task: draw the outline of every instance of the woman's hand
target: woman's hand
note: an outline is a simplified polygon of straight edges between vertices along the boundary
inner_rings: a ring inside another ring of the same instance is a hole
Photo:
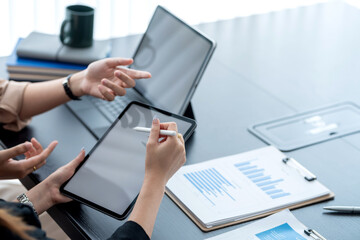
[[[151,74],[144,71],[139,71],[132,69],[120,68],[120,66],[126,66],[133,63],[133,59],[113,58],[107,58],[91,63],[86,70],[73,74],[68,82],[68,85],[75,96],[80,97],[84,95],[89,95],[106,100],[111,101],[118,95],[121,96],[126,94],[126,88],[135,87],[135,79],[146,78],[150,78]],[[70,100],[70,98],[66,93],[63,86],[64,77],[53,81],[49,81],[33,84],[29,84],[24,91],[21,110],[19,114],[20,119],[25,120],[35,115],[42,113],[51,109]]]
[[[153,124],[147,145],[146,152],[145,181],[146,180],[154,181],[156,178],[156,182],[161,184],[161,185],[165,186],[167,182],[173,175],[186,161],[186,155],[184,143],[184,139],[180,133],[176,136],[160,136],[160,129],[170,130],[177,131],[177,126],[175,122],[167,123],[161,123],[160,125],[159,119],[154,119]],[[161,140],[159,143],[159,137]]]
[[[47,157],[49,156],[56,146],[58,142],[54,141],[44,150],[39,142],[35,138],[31,138],[31,142],[26,142],[5,150],[0,151],[0,179],[10,179],[23,178],[30,173],[43,166],[46,162]],[[15,160],[12,158],[24,154],[27,159],[19,160]]]
[[[127,66],[133,63],[133,59],[115,58],[109,58],[97,61],[90,64],[87,69],[72,76],[70,87],[75,96],[89,95],[110,101],[114,100],[115,96],[122,96],[126,94],[126,88],[131,88],[135,86],[135,79],[150,78],[151,74],[147,72],[124,68],[120,68],[120,66]]]
[[[61,167],[40,183],[27,192],[26,194],[32,203],[33,203],[34,207],[39,215],[54,205],[60,203],[65,203],[71,201],[71,199],[61,194],[59,189],[61,185],[69,179],[74,174],[75,170],[80,164],[83,160],[85,156],[85,152],[86,151],[82,150],[77,157],[67,164]]]
[[[176,123],[164,123],[160,124],[159,119],[154,119],[150,135],[148,141],[146,149],[145,178],[139,195],[133,210],[128,220],[138,223],[143,228],[147,235],[151,238],[152,233],[157,213],[164,194],[166,183],[174,174],[186,161],[186,156],[184,142],[182,135],[180,133],[176,136],[164,136],[160,135],[160,129],[171,130],[177,131],[177,127]]]

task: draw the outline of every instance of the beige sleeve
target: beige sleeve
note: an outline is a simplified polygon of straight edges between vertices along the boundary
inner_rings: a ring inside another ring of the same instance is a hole
[[[29,83],[23,82],[17,82],[4,80],[0,80],[0,122],[4,124],[3,127],[8,130],[15,131],[19,131],[23,128],[29,123],[31,119],[25,119],[23,120],[19,118],[19,116],[22,106],[24,92]]]

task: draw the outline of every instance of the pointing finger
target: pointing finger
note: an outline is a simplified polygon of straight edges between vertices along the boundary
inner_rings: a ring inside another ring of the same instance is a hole
[[[130,77],[134,79],[151,78],[151,74],[150,73],[146,71],[142,71],[133,69],[121,68],[118,69]]]

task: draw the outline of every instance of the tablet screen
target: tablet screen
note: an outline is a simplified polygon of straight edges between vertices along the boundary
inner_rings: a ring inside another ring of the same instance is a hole
[[[175,121],[178,126],[178,131],[186,137],[192,132],[196,125],[194,121],[180,116],[169,115],[165,112],[159,112],[154,108],[138,103],[131,103],[124,111],[104,136],[99,141],[86,157],[85,161],[70,180],[63,186],[62,191],[69,196],[117,218],[124,218],[130,210],[133,202],[140,190],[143,181],[145,170],[145,164],[146,144],[148,140],[149,133],[138,132],[132,129],[138,126],[151,127],[154,116],[160,119],[161,122]]]
[[[148,81],[138,80],[135,88],[147,99],[153,104],[167,110],[180,114],[184,112],[191,98],[197,84],[200,80],[202,73],[207,65],[215,48],[215,43],[207,37],[172,14],[160,6],[158,6],[140,43],[134,57],[134,62],[132,67],[139,70],[144,70],[151,72],[152,78]]]

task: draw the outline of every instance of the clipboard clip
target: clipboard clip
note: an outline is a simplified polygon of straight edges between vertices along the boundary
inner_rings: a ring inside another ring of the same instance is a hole
[[[307,235],[311,237],[315,240],[326,240],[326,238],[325,238],[316,231],[312,229],[306,229],[305,228],[304,233]]]
[[[281,160],[286,164],[295,168],[300,174],[304,176],[304,180],[305,179],[310,182],[311,181],[313,181],[317,179],[317,177],[312,173],[300,164],[294,159],[289,157],[286,157]]]

